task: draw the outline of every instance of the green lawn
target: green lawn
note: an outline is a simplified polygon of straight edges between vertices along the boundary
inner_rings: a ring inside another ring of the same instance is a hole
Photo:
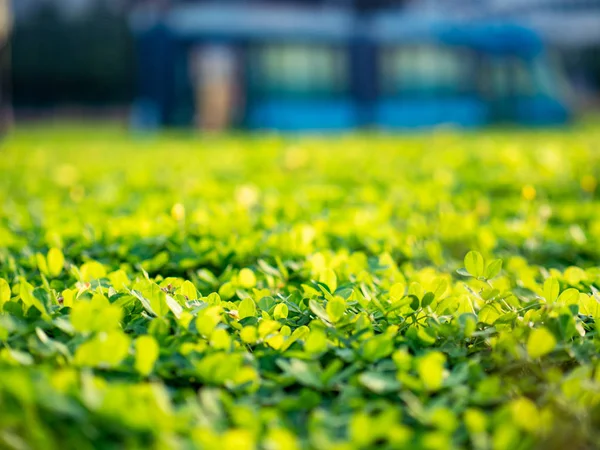
[[[600,316],[600,214],[600,129],[592,123],[563,130],[542,131],[496,130],[466,133],[449,130],[406,136],[363,134],[322,137],[239,136],[197,138],[189,135],[134,136],[104,126],[19,128],[0,147],[0,449],[172,449],[264,450],[401,448],[428,449],[595,449],[600,441],[600,340],[596,328]]]

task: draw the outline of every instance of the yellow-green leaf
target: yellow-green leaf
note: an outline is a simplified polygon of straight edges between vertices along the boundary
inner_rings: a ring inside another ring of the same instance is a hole
[[[220,350],[228,350],[231,345],[231,339],[229,335],[225,329],[219,328],[212,333],[210,340],[210,344],[212,348]]]
[[[429,391],[435,391],[440,389],[444,380],[444,365],[446,358],[444,354],[440,352],[435,351],[426,354],[417,359],[417,372],[425,388]]]
[[[11,290],[9,285],[7,281],[1,278],[0,279],[0,312],[3,308],[3,305],[9,301],[10,301],[11,295]]]
[[[238,314],[240,319],[243,319],[247,317],[252,317],[256,316],[257,312],[255,302],[250,298],[244,298],[240,303],[238,307]]]
[[[537,407],[533,401],[525,397],[521,397],[510,402],[510,410],[515,424],[522,429],[530,432],[534,432],[538,429],[539,423],[539,412]]]
[[[287,305],[285,303],[281,303],[276,306],[274,310],[273,315],[275,319],[283,319],[287,318],[289,313],[289,309]]]
[[[337,288],[337,277],[335,273],[332,269],[324,269],[321,273],[319,279],[319,281],[327,285],[331,293],[335,292]]]
[[[489,280],[495,278],[500,272],[502,268],[502,260],[500,259],[495,259],[488,264],[485,270],[485,278]]]
[[[562,292],[557,298],[556,302],[561,305],[565,305],[578,304],[579,300],[579,294],[580,294],[578,290],[573,288],[569,288]]]
[[[538,358],[551,352],[556,346],[556,338],[545,328],[540,328],[532,330],[527,342],[527,352],[531,358]]]
[[[343,316],[346,309],[346,301],[341,297],[337,296],[328,301],[326,307],[326,311],[329,318],[334,323],[339,321]]]
[[[181,294],[185,296],[188,300],[194,300],[198,298],[198,293],[195,286],[189,281],[187,279],[182,285],[180,289]]]
[[[61,250],[57,248],[51,248],[47,255],[47,264],[48,272],[51,277],[57,277],[62,272],[64,265],[65,259],[63,254]]]
[[[398,282],[391,286],[389,293],[390,297],[393,301],[401,299],[405,295],[406,289],[406,283],[400,282]]]
[[[464,259],[464,264],[466,269],[468,273],[474,277],[478,278],[484,275],[484,261],[483,257],[479,252],[475,251],[471,251],[467,253]]]
[[[159,346],[155,338],[149,335],[143,335],[136,339],[134,344],[135,350],[135,369],[141,374],[145,376],[149,375],[152,371],[159,354]]]
[[[550,277],[545,280],[543,287],[543,291],[544,297],[549,303],[555,302],[558,297],[560,290],[560,286],[558,280],[554,277]]]
[[[317,328],[310,331],[310,333],[306,339],[304,347],[306,351],[311,354],[323,352],[323,351],[327,350],[327,338],[325,332],[319,328]]]
[[[36,253],[36,255],[35,255],[38,268],[42,274],[47,275],[49,274],[48,271],[47,261],[45,257],[40,253]]]
[[[83,264],[80,269],[80,273],[83,281],[88,282],[93,280],[102,278],[106,276],[106,270],[102,264],[96,261],[90,261]]]
[[[245,268],[239,272],[238,280],[240,285],[245,288],[251,288],[256,286],[257,281],[256,277],[254,273],[251,269]]]

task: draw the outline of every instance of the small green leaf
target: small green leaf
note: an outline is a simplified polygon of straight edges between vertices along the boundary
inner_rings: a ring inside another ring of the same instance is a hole
[[[251,269],[245,268],[239,272],[238,280],[240,285],[245,288],[251,288],[256,286],[257,281],[256,277],[254,273]]]
[[[372,337],[364,342],[363,347],[363,357],[371,362],[375,362],[387,357],[394,351],[394,344],[392,336],[382,334]]]
[[[141,374],[145,376],[149,375],[152,371],[159,354],[159,346],[155,338],[149,335],[143,335],[136,339],[134,344],[135,350],[135,369]]]
[[[47,275],[49,274],[48,271],[47,261],[45,257],[40,253],[36,253],[36,256],[35,254],[37,265],[39,270],[42,274]]]
[[[277,364],[281,367],[285,374],[291,377],[303,385],[308,387],[320,389],[324,386],[317,371],[319,369],[314,365],[301,360],[295,359],[288,361],[282,359],[277,361]]]
[[[93,280],[102,278],[106,276],[106,270],[102,264],[96,261],[90,261],[83,264],[80,268],[80,273],[83,281],[88,282]]]
[[[448,283],[446,279],[440,278],[435,284],[435,288],[433,292],[436,299],[437,298],[441,298],[446,292],[448,288]]]
[[[9,285],[7,281],[2,278],[0,278],[0,312],[3,308],[3,305],[9,301],[10,301],[11,297],[11,290]]]
[[[500,259],[495,259],[488,264],[485,270],[485,272],[484,277],[488,280],[495,278],[500,272],[502,268],[502,260]]]
[[[304,345],[305,351],[310,354],[320,353],[327,350],[327,337],[324,331],[319,328],[317,328],[310,331],[310,334],[306,337]]]
[[[231,346],[231,338],[226,330],[221,328],[216,328],[211,335],[210,340],[210,344],[212,348],[220,350],[229,350]]]
[[[34,295],[33,291],[33,287],[27,282],[23,282],[20,286],[20,292],[19,290],[20,297],[24,304],[28,307],[32,306],[42,313],[42,316],[48,318],[47,310],[42,302]]]
[[[239,319],[243,319],[247,317],[255,317],[257,314],[256,306],[254,302],[251,298],[246,298],[241,301],[238,307],[238,311]]]
[[[182,285],[180,288],[180,293],[185,296],[188,300],[194,300],[198,298],[198,293],[195,286],[188,280],[186,280]]]
[[[246,326],[241,330],[240,335],[240,337],[243,342],[247,344],[255,344],[258,339],[258,335],[256,327],[252,326]]]
[[[436,391],[440,389],[443,383],[444,377],[444,365],[446,358],[444,354],[437,351],[433,351],[422,356],[417,359],[417,372],[426,389],[429,391]]]
[[[64,267],[65,258],[61,250],[57,248],[51,248],[47,255],[47,260],[48,272],[51,277],[57,277],[62,271]]]
[[[328,301],[326,307],[326,311],[329,318],[334,323],[339,321],[343,316],[346,309],[346,303],[344,299],[338,296],[337,296]]]
[[[384,394],[396,391],[399,389],[400,385],[396,379],[391,376],[376,372],[364,372],[359,377],[359,382],[367,389],[377,394]]]
[[[483,276],[484,272],[484,261],[483,257],[479,252],[475,251],[471,251],[467,253],[464,259],[464,264],[467,271],[470,275],[476,278]]]
[[[422,308],[426,308],[430,305],[431,305],[435,298],[435,294],[431,292],[427,292],[423,297],[421,301],[421,306]]]
[[[337,277],[335,273],[332,269],[324,269],[319,278],[319,281],[325,284],[329,289],[331,293],[334,293],[337,288]]]
[[[287,305],[284,303],[279,303],[275,308],[273,314],[274,318],[278,320],[287,318],[289,313],[289,309]]]
[[[402,282],[398,282],[391,286],[389,293],[390,297],[393,301],[398,300],[404,297],[405,296],[406,288],[406,284]]]
[[[205,314],[197,317],[195,324],[198,332],[202,335],[206,337],[210,336],[213,331],[219,323],[219,319],[213,315],[209,314]]]
[[[323,306],[313,299],[309,299],[309,307],[313,313],[323,321],[328,324],[331,322],[331,321],[326,311],[323,307],[321,307]]]
[[[579,301],[580,294],[578,290],[573,288],[569,288],[562,292],[557,298],[556,303],[563,305],[577,305]]]
[[[129,337],[119,330],[114,330],[107,333],[101,333],[97,335],[89,341],[85,342],[76,349],[74,360],[76,365],[86,367],[93,367],[110,368],[118,366],[128,353],[131,341]]]
[[[118,328],[123,316],[123,312],[121,308],[115,304],[110,304],[108,300],[102,294],[95,294],[91,300],[82,300],[76,301],[72,307],[70,314],[70,320],[75,330],[85,333],[108,331]]]
[[[165,293],[165,300],[168,307],[176,318],[176,319],[180,319],[181,317],[183,312],[183,308],[174,298],[169,295]]]
[[[166,294],[156,283],[152,282],[148,288],[144,290],[144,295],[148,300],[152,310],[158,317],[165,317],[170,310],[170,309],[167,303]]]
[[[545,298],[547,302],[551,303],[555,302],[558,297],[560,290],[560,286],[558,280],[554,277],[550,277],[545,280],[543,287],[543,293]]]
[[[556,346],[556,340],[552,333],[545,328],[537,328],[532,331],[527,342],[527,352],[531,358],[538,358],[551,352]]]
[[[539,412],[534,402],[528,398],[524,397],[520,397],[512,401],[509,406],[514,422],[522,429],[534,433],[536,432],[540,424],[540,417]]]

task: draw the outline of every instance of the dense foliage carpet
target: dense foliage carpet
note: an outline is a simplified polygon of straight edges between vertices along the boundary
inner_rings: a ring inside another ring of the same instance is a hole
[[[596,186],[600,175],[600,132],[593,126],[579,125],[567,130],[460,132],[445,130],[404,137],[369,134],[326,137],[237,136],[196,138],[183,135],[133,136],[103,127],[19,129],[2,144],[0,159],[0,448],[21,449],[298,449],[412,448],[419,449],[587,449],[600,443],[600,371],[598,326],[600,318],[600,203]]]

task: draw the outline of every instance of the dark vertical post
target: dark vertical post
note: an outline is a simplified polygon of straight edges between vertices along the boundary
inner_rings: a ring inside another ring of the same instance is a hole
[[[352,95],[357,104],[359,125],[364,126],[373,124],[373,110],[378,94],[378,73],[377,48],[371,37],[367,33],[367,26],[369,13],[358,7],[355,11],[355,32],[351,39],[349,46],[350,80],[350,87]]]
[[[150,128],[168,124],[173,100],[173,75],[173,45],[170,33],[166,27],[159,22],[154,24],[149,28],[138,33],[136,37],[137,73],[137,100],[133,119],[135,127]]]

